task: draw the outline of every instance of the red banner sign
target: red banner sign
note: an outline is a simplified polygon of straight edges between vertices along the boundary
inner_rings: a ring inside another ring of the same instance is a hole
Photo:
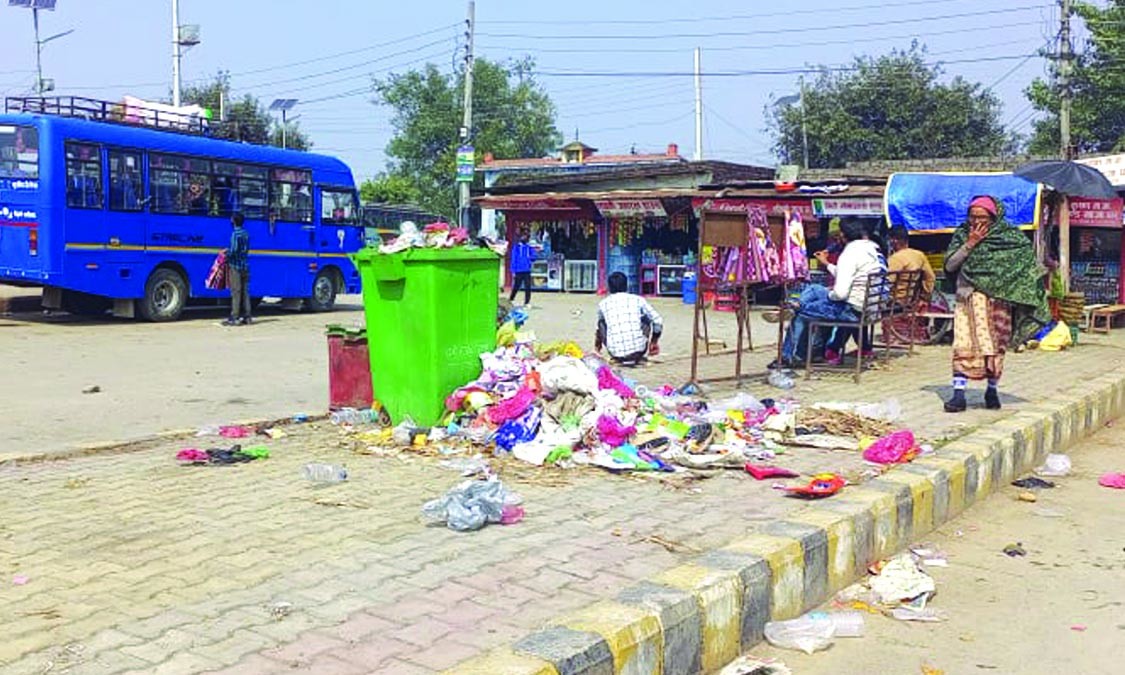
[[[1079,198],[1075,197],[1069,199],[1070,225],[1075,226],[1096,227],[1120,229],[1123,227],[1123,202],[1121,198],[1106,200]]]
[[[764,208],[768,214],[781,216],[787,212],[798,212],[804,221],[815,221],[817,217],[813,209],[811,200],[791,200],[747,198],[714,198],[700,199],[693,199],[693,209],[729,213],[746,213],[750,207],[754,206]]]

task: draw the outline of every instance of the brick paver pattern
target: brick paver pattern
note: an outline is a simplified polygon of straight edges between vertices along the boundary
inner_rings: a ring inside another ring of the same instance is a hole
[[[461,479],[429,457],[355,455],[350,441],[328,423],[293,427],[291,436],[270,443],[271,459],[230,467],[178,467],[172,455],[195,439],[119,454],[0,468],[0,626],[0,673],[276,673],[427,673],[440,671],[691,558],[691,549],[673,553],[642,538],[654,534],[702,551],[806,507],[735,470],[685,486],[672,487],[650,476],[615,476],[595,470],[552,471],[553,485],[522,471],[507,482],[526,499],[526,521],[464,534],[422,524],[418,508]],[[1003,385],[1005,409],[997,414],[980,409],[979,390],[969,397],[974,409],[958,417],[941,413],[939,396],[948,394],[948,347],[927,348],[866,374],[860,388],[846,374],[799,382],[790,395],[804,401],[897,399],[905,409],[902,423],[924,438],[940,443],[1120,366],[1125,342],[1116,337],[1084,337],[1079,350],[1012,355]],[[856,472],[864,466],[857,453],[793,449],[779,462],[798,469]],[[346,463],[351,475],[344,484],[319,489],[302,481],[299,467],[310,460]],[[634,373],[647,384],[682,383],[688,363],[678,358]],[[771,351],[763,347],[747,358],[745,389],[758,396],[777,396],[760,375]],[[710,377],[732,371],[732,356],[707,358],[703,372]],[[712,387],[716,395],[734,388],[729,382]]]

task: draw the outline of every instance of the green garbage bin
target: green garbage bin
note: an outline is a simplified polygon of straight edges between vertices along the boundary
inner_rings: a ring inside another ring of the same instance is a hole
[[[497,254],[486,248],[416,249],[385,255],[370,247],[353,255],[361,277],[374,394],[396,425],[408,416],[419,426],[434,426],[444,414],[444,399],[454,390],[478,377],[481,371],[480,353],[495,350],[499,278]]]

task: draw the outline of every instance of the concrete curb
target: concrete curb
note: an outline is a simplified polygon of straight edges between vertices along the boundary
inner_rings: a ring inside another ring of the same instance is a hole
[[[881,477],[820,502],[815,502],[786,520],[770,523],[760,530],[621,592],[615,600],[599,603],[557,621],[507,647],[463,663],[445,672],[475,675],[644,675],[713,673],[762,640],[765,622],[792,618],[816,606],[859,577],[870,562],[894,554],[1038,464],[1048,452],[1058,452],[1088,436],[1119,415],[1125,407],[1125,376],[1111,374],[1086,382],[1080,392],[1060,394],[942,446],[938,453],[890,470]]]
[[[0,453],[0,467],[78,458],[99,455],[143,450],[156,445],[184,438],[195,437],[198,429],[192,428],[168,430],[132,439],[102,442],[84,443],[58,451],[46,452],[19,451]],[[329,418],[329,413],[307,415],[304,422],[295,422],[292,417],[274,418],[263,418],[233,421],[228,424],[242,426],[260,427],[284,426],[323,421]]]

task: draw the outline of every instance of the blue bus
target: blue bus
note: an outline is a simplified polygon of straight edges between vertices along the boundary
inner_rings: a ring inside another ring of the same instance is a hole
[[[106,313],[155,321],[175,321],[189,302],[219,303],[230,291],[208,289],[205,282],[217,253],[229,245],[231,213],[242,212],[251,240],[249,292],[255,302],[268,295],[318,311],[332,310],[338,293],[359,293],[359,276],[348,255],[364,246],[364,229],[352,174],[343,162],[328,156],[210,138],[206,123],[193,127],[123,119],[118,104],[75,99],[9,99],[0,118],[0,283],[43,287],[43,306],[85,314]]]

